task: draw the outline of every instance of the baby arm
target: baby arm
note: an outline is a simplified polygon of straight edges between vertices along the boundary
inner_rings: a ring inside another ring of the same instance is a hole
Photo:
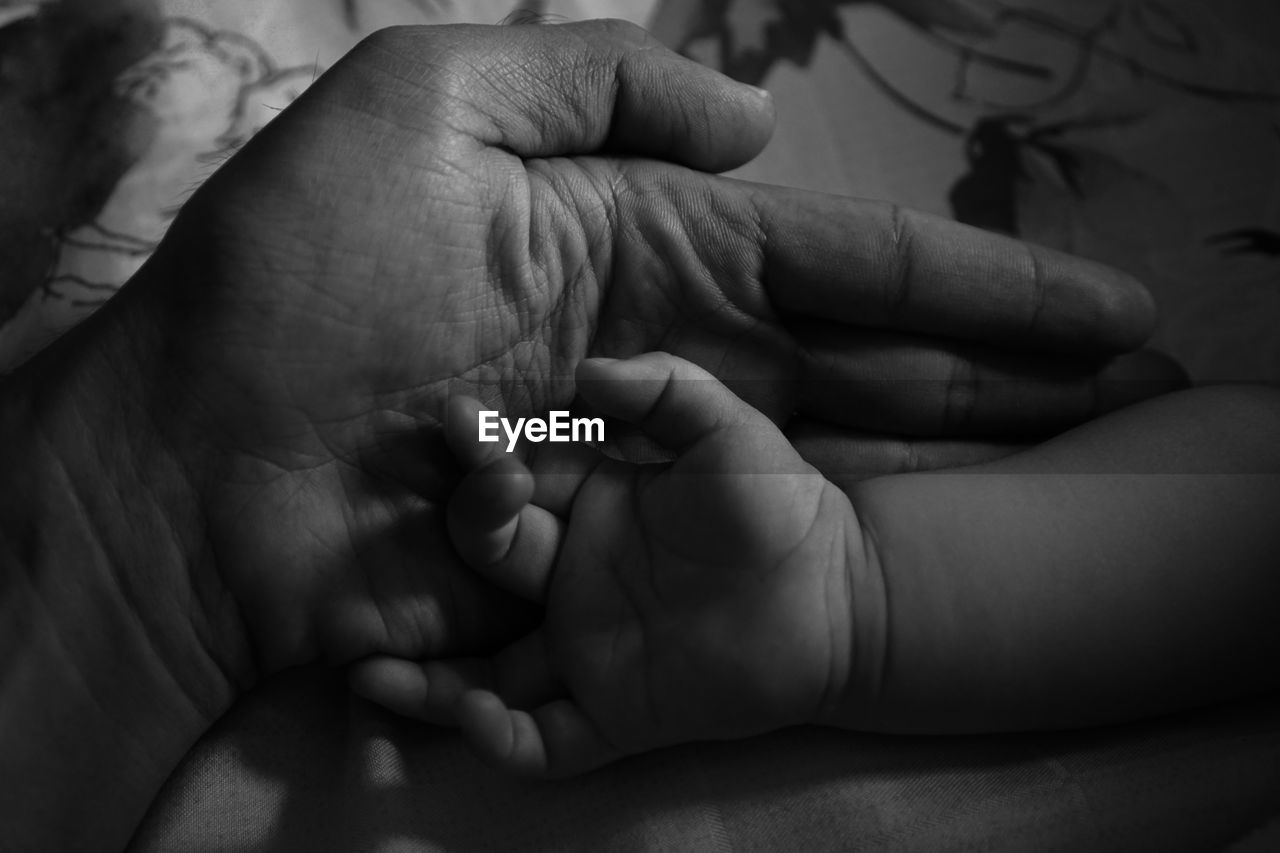
[[[634,424],[677,456],[672,464],[636,465],[609,459],[591,447],[541,444],[529,470],[514,456],[484,453],[476,441],[478,403],[455,399],[446,431],[468,474],[452,495],[449,531],[462,557],[489,579],[547,605],[541,629],[487,659],[414,664],[383,659],[365,663],[352,675],[356,691],[398,711],[433,722],[458,722],[479,752],[500,766],[537,775],[577,773],[627,754],[690,740],[741,737],[822,718],[835,710],[857,665],[851,656],[858,640],[851,601],[868,596],[859,587],[862,538],[847,497],[801,459],[775,425],[695,366],[668,355],[652,354],[617,362],[590,360],[579,370],[579,393],[597,412]]]
[[[885,583],[886,639],[880,679],[853,692],[837,716],[841,723],[874,730],[940,732],[1068,727],[1139,718],[1275,687],[1280,660],[1280,443],[1280,391],[1238,386],[1196,389],[1124,409],[1007,460],[951,472],[880,478],[849,492]]]
[[[842,494],[801,462],[774,427],[711,380],[676,382],[690,367],[663,355],[587,367],[583,393],[599,409],[635,423],[680,454],[674,466],[626,466],[583,448],[538,456],[532,475],[516,458],[477,456],[473,414],[455,405],[454,447],[471,471],[451,504],[451,534],[465,559],[496,582],[549,605],[543,629],[486,660],[427,663],[372,661],[356,674],[362,693],[414,717],[461,724],[478,751],[500,766],[540,775],[578,772],[626,754],[684,740],[739,736],[804,722],[883,731],[947,732],[1076,726],[1167,711],[1269,686],[1280,647],[1273,625],[1280,518],[1280,466],[1267,438],[1280,432],[1280,401],[1267,390],[1207,389],[1136,406],[1009,460],[961,471],[881,478]],[[650,381],[622,380],[631,368],[645,368]]]

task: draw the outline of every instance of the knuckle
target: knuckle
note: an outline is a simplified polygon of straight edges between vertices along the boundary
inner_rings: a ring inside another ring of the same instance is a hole
[[[942,421],[943,430],[947,435],[967,431],[972,425],[978,404],[979,380],[975,367],[969,360],[956,356],[952,361],[951,373],[944,390]]]
[[[1027,324],[1028,330],[1034,334],[1042,326],[1042,319],[1049,296],[1050,279],[1046,272],[1044,261],[1038,249],[1030,244],[1024,244],[1030,269],[1031,305],[1030,315]]]
[[[626,45],[639,47],[650,44],[653,40],[652,36],[642,27],[627,20],[612,18],[607,18],[588,23],[588,26],[595,26],[604,34],[613,40]]]
[[[405,26],[393,26],[377,30],[364,37],[356,46],[351,53],[353,59],[363,59],[369,56],[402,56],[409,52],[406,43],[413,28]]]
[[[890,251],[892,263],[892,272],[886,279],[883,299],[885,315],[889,322],[896,323],[909,308],[914,274],[914,240],[917,233],[908,210],[900,205],[892,205],[889,212],[890,232]]]

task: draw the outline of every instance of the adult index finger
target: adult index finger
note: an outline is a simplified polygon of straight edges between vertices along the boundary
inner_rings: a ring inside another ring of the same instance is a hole
[[[1110,354],[1137,349],[1154,330],[1155,310],[1151,295],[1133,278],[1107,266],[887,203],[838,197],[762,185],[749,185],[764,245],[762,279],[779,314],[823,319],[840,323],[968,340],[998,347],[1068,354]]]

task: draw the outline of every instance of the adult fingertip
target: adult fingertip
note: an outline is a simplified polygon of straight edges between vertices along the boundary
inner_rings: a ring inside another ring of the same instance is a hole
[[[777,115],[775,99],[769,90],[730,78],[713,69],[713,73],[717,74],[733,86],[733,94],[729,96],[735,102],[744,119],[746,136],[740,144],[738,155],[742,162],[734,165],[740,165],[751,160],[765,148],[776,130]]]
[[[1153,295],[1138,278],[1125,272],[1107,267],[1106,271],[1111,285],[1103,301],[1104,310],[1114,325],[1114,333],[1111,342],[1117,352],[1129,352],[1139,349],[1154,335],[1158,320],[1158,308]]]
[[[615,148],[661,158],[709,173],[728,171],[751,161],[764,150],[776,128],[775,102],[769,91],[735,80],[718,71],[679,54],[663,53],[660,58],[649,51],[629,53],[620,62],[618,72],[621,88],[631,100],[621,99],[615,112],[610,144]]]
[[[1155,330],[1157,316],[1156,305],[1150,292],[1136,277],[1107,264],[1056,250],[1014,242],[1009,244],[1030,261],[1031,279],[1035,284],[1030,327],[1031,335],[1051,350],[1108,355],[1130,352],[1143,346]]]
[[[1036,267],[1042,274],[1041,287],[1051,292],[1042,306],[1048,309],[1043,313],[1053,315],[1065,323],[1067,317],[1075,320],[1075,326],[1067,325],[1081,341],[1090,341],[1098,351],[1110,353],[1130,352],[1143,346],[1156,329],[1157,307],[1151,292],[1135,276],[1107,264],[1063,253],[1032,249],[1033,253],[1039,252],[1040,264]]]

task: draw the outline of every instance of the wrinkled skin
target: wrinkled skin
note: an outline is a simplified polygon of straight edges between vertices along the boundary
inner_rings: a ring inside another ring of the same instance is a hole
[[[735,182],[712,176],[754,157],[770,135],[770,99],[673,55],[625,24],[387,30],[362,43],[239,152],[187,202],[155,256],[102,310],[0,383],[0,466],[19,486],[0,492],[0,636],[6,649],[0,737],[0,819],[16,850],[122,849],[181,758],[256,680],[291,665],[388,655],[402,659],[485,654],[528,631],[540,610],[466,571],[447,536],[444,505],[459,475],[441,440],[441,417],[453,392],[465,391],[517,418],[573,399],[573,371],[583,356],[667,351],[704,367],[787,429],[798,450],[826,473],[842,477],[981,459],[1176,384],[1177,376],[1162,359],[1112,357],[1140,346],[1154,324],[1151,300],[1138,283],[1102,267],[885,205]],[[77,821],[49,803],[79,803]]]
[[[211,644],[244,644],[265,672],[315,659],[346,661],[377,651],[410,657],[494,645],[530,624],[531,608],[464,572],[443,531],[441,503],[457,475],[439,440],[439,418],[449,394],[463,389],[515,417],[571,402],[574,366],[587,354],[623,356],[661,348],[701,365],[779,422],[797,410],[840,431],[875,408],[875,430],[1002,434],[1074,422],[1099,410],[1096,366],[1110,354],[1140,345],[1151,326],[1151,301],[1136,283],[1106,269],[882,205],[738,183],[710,175],[754,157],[772,130],[768,97],[671,54],[628,25],[595,23],[547,28],[430,28],[386,31],[366,41],[218,172],[189,202],[156,257],[105,313],[139,328],[136,350],[142,400],[160,440],[179,457],[203,512],[188,572],[202,602],[215,602]],[[955,419],[953,377],[981,377],[1015,375],[1037,405],[968,383],[963,418]],[[902,405],[873,407],[838,384],[854,386],[868,365],[891,379],[927,379],[877,391]],[[855,327],[879,330],[862,340]]]

